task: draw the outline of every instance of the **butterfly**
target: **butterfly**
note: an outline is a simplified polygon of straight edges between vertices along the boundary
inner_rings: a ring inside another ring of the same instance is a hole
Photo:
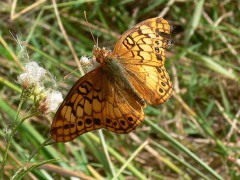
[[[166,101],[172,95],[172,84],[168,74],[164,66],[165,60],[165,50],[168,49],[171,43],[170,34],[171,30],[168,22],[162,18],[158,17],[143,21],[127,31],[121,36],[117,42],[113,51],[108,51],[94,46],[93,52],[93,56],[99,64],[99,67],[86,74],[77,81],[68,94],[60,106],[56,113],[52,123],[50,133],[53,139],[59,142],[67,142],[72,140],[82,134],[94,130],[104,128],[113,132],[120,133],[128,133],[135,129],[144,119],[144,109],[146,103],[154,105],[160,104]]]

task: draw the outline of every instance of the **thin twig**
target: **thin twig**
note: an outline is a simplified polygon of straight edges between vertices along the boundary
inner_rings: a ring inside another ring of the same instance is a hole
[[[217,34],[221,37],[220,38],[222,41],[228,48],[233,55],[237,56],[237,52],[236,51],[230,43],[229,44],[226,38],[220,30],[216,29]],[[214,25],[218,25],[218,24],[213,22],[212,20],[205,11],[203,11],[203,15],[206,20],[207,20],[209,24],[212,24],[210,25],[217,27]]]
[[[47,0],[40,0],[32,4],[26,8],[15,14],[16,4],[14,4],[14,3],[18,3],[14,1],[13,4],[12,3],[11,16],[11,20],[15,20],[16,19],[22,15],[37,7],[40,7],[38,6],[46,1]]]
[[[20,68],[23,70],[24,70],[24,68],[21,63],[20,63],[18,58],[17,57],[12,51],[9,47],[6,42],[2,37],[0,34],[0,43],[2,43],[2,44],[6,49],[9,53],[13,59],[19,67]]]
[[[169,11],[171,4],[172,6],[175,0],[169,0],[165,7],[158,16],[159,17],[164,17],[167,13]]]
[[[49,172],[53,172],[65,177],[76,177],[81,178],[87,180],[96,180],[96,179],[90,176],[89,176],[78,170],[78,171],[68,169],[52,164],[45,164],[37,168],[42,169],[43,169]]]
[[[118,177],[123,171],[127,166],[140,152],[144,147],[148,145],[149,141],[148,143],[148,140],[147,140],[141,144],[137,149],[138,150],[134,150],[136,151],[132,153],[131,158],[130,156],[127,160],[119,170],[115,176],[114,176],[112,180],[116,180]]]
[[[121,36],[120,34],[106,29],[90,23],[88,24],[86,21],[78,19],[78,18],[71,16],[68,15],[70,14],[64,13],[63,16],[64,17],[71,20],[72,21],[79,23],[85,26],[89,26],[92,30],[93,29],[103,32],[102,33],[110,35],[116,38],[117,39]]]
[[[68,46],[69,47],[72,54],[79,68],[81,74],[82,74],[83,76],[84,72],[81,65],[79,60],[73,47],[71,43],[65,30],[60,17],[58,9],[56,4],[56,0],[52,0],[53,5],[55,14],[59,25],[59,27],[61,31]]]
[[[240,133],[240,131],[238,127],[236,125],[237,120],[236,122],[237,117],[236,119],[235,117],[235,120],[232,120],[224,110],[224,109],[218,101],[215,101],[215,103],[220,111],[222,112],[223,116],[231,126],[231,128],[235,130],[239,133]],[[235,123],[233,122],[236,121]]]

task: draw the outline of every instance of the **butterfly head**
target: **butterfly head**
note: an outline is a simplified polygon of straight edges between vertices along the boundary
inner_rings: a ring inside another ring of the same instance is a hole
[[[108,50],[107,50],[104,48],[101,49],[101,48],[95,46],[93,49],[93,58],[96,59],[97,62],[102,64],[103,62],[112,57],[112,51]]]

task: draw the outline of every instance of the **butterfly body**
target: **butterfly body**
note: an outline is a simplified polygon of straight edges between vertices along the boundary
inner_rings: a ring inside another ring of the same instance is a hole
[[[117,133],[129,133],[139,125],[144,120],[144,112],[145,102],[152,104],[160,104],[164,102],[171,96],[172,90],[172,84],[164,66],[165,60],[165,50],[169,46],[170,40],[170,27],[167,21],[162,18],[153,18],[142,22],[127,31],[121,36],[116,45],[113,52],[95,47],[93,50],[93,58],[100,64],[97,68],[80,78],[72,88],[67,96],[59,108],[54,118],[50,132],[54,140],[61,142],[66,142],[71,140],[84,133],[97,129],[104,128]]]
[[[128,93],[126,94],[130,94],[143,106],[145,106],[145,102],[143,98],[141,96],[135,89],[133,86],[128,80],[125,74],[127,73],[126,70],[122,64],[118,61],[116,59],[120,57],[112,56],[114,57],[104,58],[99,68],[100,71],[105,74],[106,79],[107,79],[116,87],[123,90],[124,91]],[[96,59],[98,59],[97,56]]]

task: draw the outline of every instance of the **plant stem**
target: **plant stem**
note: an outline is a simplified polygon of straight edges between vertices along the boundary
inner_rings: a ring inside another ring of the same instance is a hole
[[[129,159],[128,157],[128,159],[122,166],[118,171],[117,174],[116,173],[112,180],[116,180],[118,177],[128,165],[139,153],[148,143],[147,139],[146,141],[141,144],[137,149],[131,156]]]
[[[25,99],[25,92],[23,89],[20,97],[20,103],[19,103],[17,111],[13,121],[13,127],[15,127],[16,122],[18,118],[21,108]]]
[[[33,113],[28,116],[27,116],[20,121],[16,126],[17,120],[19,116],[20,110],[26,97],[25,94],[26,96],[25,92],[26,93],[23,89],[21,96],[20,101],[17,111],[17,112],[14,118],[13,123],[13,128],[11,132],[7,138],[7,143],[6,148],[4,152],[3,158],[1,164],[0,175],[0,179],[4,178],[3,177],[4,171],[4,167],[5,167],[8,154],[9,149],[12,142],[12,140],[17,130],[22,123],[27,119],[39,113],[40,112],[37,112]]]
[[[20,112],[20,110],[22,106],[25,99],[25,91],[23,90],[21,94],[20,101],[17,111],[12,123],[13,124],[13,128],[10,134],[8,135],[7,136],[7,143],[6,148],[4,152],[3,158],[1,164],[0,175],[0,179],[2,179],[3,178],[4,168],[6,164],[6,160],[8,155],[8,153],[12,140],[13,136],[16,131],[16,127],[17,127],[19,126],[15,126],[17,120]]]
[[[111,160],[109,154],[106,143],[102,130],[97,131],[99,132],[99,134],[102,146],[103,146],[103,149],[105,153],[107,160],[109,164],[110,169],[113,176],[114,178],[116,175],[115,170]]]
[[[50,136],[47,137],[49,138],[46,138],[44,142],[38,147],[33,152],[29,157],[28,159],[22,166],[14,175],[11,179],[11,180],[18,179],[19,175],[21,175],[21,174],[24,169],[35,155],[50,141],[52,137]]]

